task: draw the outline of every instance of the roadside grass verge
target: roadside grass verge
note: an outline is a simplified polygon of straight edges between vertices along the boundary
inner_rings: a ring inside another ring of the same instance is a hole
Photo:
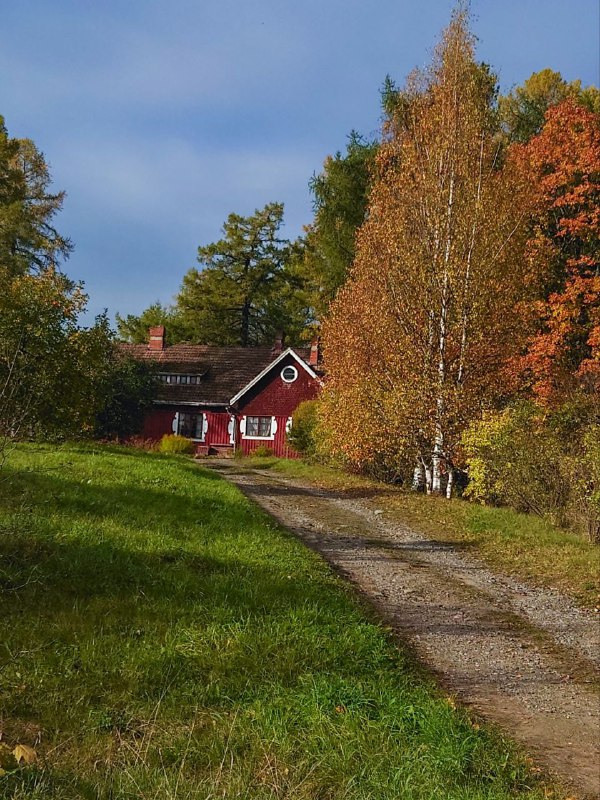
[[[4,757],[0,796],[5,800],[133,799],[286,798],[293,800],[398,800],[491,800],[550,797],[528,761],[494,730],[476,724],[439,691],[406,652],[396,648],[348,588],[321,559],[280,528],[231,485],[185,459],[110,447],[19,446],[0,477],[0,740],[6,751],[21,743],[37,750],[37,764],[17,768]]]
[[[555,588],[565,593],[584,606],[600,608],[600,548],[578,535],[556,527],[547,520],[507,508],[498,508],[471,503],[459,499],[447,500],[405,490],[325,466],[311,464],[298,460],[249,458],[246,463],[257,468],[272,469],[283,476],[310,481],[319,487],[351,496],[376,498],[378,504],[396,518],[438,541],[454,543],[498,569],[540,586]]]

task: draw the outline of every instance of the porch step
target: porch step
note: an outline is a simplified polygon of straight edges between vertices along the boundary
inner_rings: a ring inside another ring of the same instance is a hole
[[[214,444],[209,447],[209,455],[215,455],[221,457],[233,457],[234,451],[234,446],[228,443],[226,444]]]
[[[217,456],[223,458],[233,458],[234,452],[234,446],[228,443],[226,444],[222,444],[200,445],[196,447],[195,457],[200,458],[210,456]]]

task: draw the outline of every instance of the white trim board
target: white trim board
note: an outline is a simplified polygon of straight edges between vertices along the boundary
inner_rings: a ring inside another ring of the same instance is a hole
[[[320,382],[320,380],[315,372],[298,356],[294,350],[290,347],[283,351],[278,358],[273,361],[266,367],[251,381],[236,394],[230,401],[230,405],[233,405],[275,367],[286,357],[290,355],[300,364],[311,377]]]

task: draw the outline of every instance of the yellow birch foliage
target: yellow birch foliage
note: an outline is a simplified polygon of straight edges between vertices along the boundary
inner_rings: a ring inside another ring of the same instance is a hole
[[[399,100],[397,114],[387,124],[387,138],[380,149],[367,220],[358,234],[357,254],[349,279],[332,304],[323,332],[324,354],[328,378],[322,405],[322,421],[331,451],[358,469],[384,464],[394,469],[417,459],[441,473],[450,471],[456,463],[459,436],[468,422],[511,390],[511,374],[504,368],[521,346],[527,299],[533,283],[523,256],[529,191],[520,171],[502,154],[491,111],[493,81],[486,69],[477,64],[465,14],[458,10],[444,33],[429,70],[411,75]]]

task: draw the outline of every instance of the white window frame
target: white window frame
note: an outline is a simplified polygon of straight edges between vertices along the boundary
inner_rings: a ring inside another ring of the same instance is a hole
[[[201,443],[205,441],[208,430],[208,420],[206,412],[188,411],[184,412],[176,412],[172,424],[172,430],[175,435],[182,435],[179,433],[180,413],[190,414],[188,415],[202,418],[202,422],[201,426],[202,434],[202,438],[192,437],[188,437],[192,441]],[[196,430],[199,424],[196,423]]]
[[[242,439],[246,440],[269,441],[273,441],[277,430],[277,422],[275,416],[271,416],[271,432],[269,436],[254,436],[246,435],[246,426],[247,416],[242,416],[240,423],[240,430],[242,435]],[[267,418],[270,416],[268,415],[253,414],[248,416],[255,418]]]
[[[296,381],[298,377],[298,369],[293,365],[285,365],[281,371],[280,376],[283,382],[290,384]],[[287,370],[293,370],[294,374],[293,378],[287,379],[289,378],[284,377],[284,372]]]
[[[180,385],[200,385],[202,375],[182,373],[159,373],[158,376],[159,380],[164,384],[171,386]]]

